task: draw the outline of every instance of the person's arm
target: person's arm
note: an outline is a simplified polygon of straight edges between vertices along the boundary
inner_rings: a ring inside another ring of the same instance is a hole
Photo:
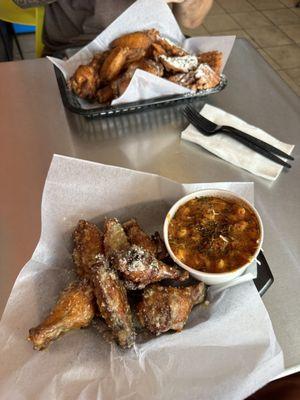
[[[57,0],[13,0],[14,3],[21,8],[26,8],[43,6],[54,2]]]
[[[173,5],[173,12],[179,24],[186,28],[195,28],[201,24],[211,8],[214,0],[173,0],[174,4]],[[171,0],[167,2],[173,2]]]

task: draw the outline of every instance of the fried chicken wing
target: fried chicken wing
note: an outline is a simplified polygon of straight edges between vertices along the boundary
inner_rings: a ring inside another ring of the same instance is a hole
[[[146,288],[143,293],[143,298],[137,306],[137,316],[141,325],[153,334],[157,335],[170,330],[181,331],[186,323],[193,306],[203,302],[205,298],[205,286],[203,282],[197,284],[192,286],[176,288],[157,285],[151,285]]]
[[[123,280],[132,282],[135,285],[127,285],[128,289],[141,289],[151,283],[167,279],[187,280],[189,276],[188,272],[174,266],[170,266],[156,259],[152,254],[141,247],[134,245],[127,250],[116,252],[111,259],[111,264],[120,274]]]
[[[142,59],[137,67],[143,70],[152,74],[160,77],[163,76],[164,70],[163,66],[160,62],[149,59]]]
[[[167,53],[165,49],[158,43],[152,43],[152,53],[155,60],[158,61],[160,56],[163,55],[167,56]]]
[[[139,61],[145,57],[146,55],[146,50],[142,48],[129,48],[127,55],[126,61],[126,65],[127,65],[134,62]]]
[[[170,40],[166,38],[163,38],[158,35],[156,39],[156,43],[158,43],[165,51],[167,55],[172,56],[185,56],[189,54],[188,52]]]
[[[77,69],[73,75],[70,80],[70,84],[71,88],[75,94],[82,98],[87,99],[94,99],[95,95],[100,82],[97,69],[90,65],[80,65]]]
[[[79,276],[83,277],[85,276],[88,278],[91,266],[96,262],[99,256],[104,253],[103,235],[96,225],[84,220],[80,220],[73,234],[74,249],[73,250],[73,260],[76,266],[76,271]]]
[[[136,245],[155,255],[156,250],[156,246],[154,242],[152,240],[141,228],[137,222],[136,219],[131,219],[123,223],[123,227],[126,234],[129,240],[131,245]]]
[[[99,75],[101,84],[109,82],[118,76],[125,64],[129,50],[129,47],[116,47],[110,51],[108,56],[106,57],[104,62],[100,70]]]
[[[220,76],[207,64],[200,64],[196,70],[195,71],[195,82],[191,87],[192,89],[197,90],[203,90],[215,87],[216,86],[220,83]]]
[[[185,87],[191,87],[191,85],[193,85],[195,81],[195,75],[194,71],[191,71],[187,73],[179,73],[169,76],[168,79],[169,80],[173,82],[181,85]]]
[[[111,89],[115,98],[121,96],[125,91],[130,83],[131,79],[131,77],[125,73],[126,74],[123,74],[118,78],[111,82]]]
[[[96,97],[99,103],[103,104],[111,102],[115,96],[114,93],[114,91],[111,85],[108,85],[98,90],[96,94]]]
[[[134,344],[135,336],[135,332],[133,326],[131,312],[127,297],[126,291],[116,272],[109,265],[108,261],[103,256],[93,268],[92,279],[97,302],[101,315],[111,330],[117,342],[121,347],[126,348],[130,347]]]
[[[116,218],[106,219],[104,226],[104,245],[105,253],[106,257],[110,257],[116,252],[128,249],[130,246],[130,244],[122,226],[120,222]]]
[[[111,43],[111,47],[115,48],[116,47],[127,47],[132,49],[132,48],[136,49],[137,48],[147,50],[150,46],[152,42],[152,38],[150,34],[146,31],[145,32],[139,31],[138,32],[134,32],[132,33],[126,34],[116,39]]]
[[[110,51],[104,51],[106,52],[101,52],[94,54],[94,55],[90,63],[88,64],[91,66],[97,71],[99,71],[100,68],[103,64],[109,52]]]
[[[199,63],[200,64],[207,64],[218,74],[220,74],[222,65],[223,53],[218,51],[211,51],[209,52],[201,53],[197,55]]]
[[[193,55],[189,55],[180,57],[169,57],[162,55],[161,54],[160,59],[160,60],[164,66],[168,71],[175,72],[185,72],[185,73],[196,69],[198,65],[198,61],[197,57]]]
[[[32,342],[34,349],[41,350],[47,347],[50,343],[69,331],[75,329],[83,328],[89,325],[95,314],[95,301],[92,288],[86,280],[71,283],[61,294],[58,301],[49,315],[41,324],[36,327],[29,330],[28,340]]]

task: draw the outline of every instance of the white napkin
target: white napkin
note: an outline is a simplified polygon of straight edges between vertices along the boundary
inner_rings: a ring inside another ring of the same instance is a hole
[[[219,157],[237,166],[247,170],[254,174],[269,180],[275,181],[284,167],[268,159],[245,146],[241,143],[224,134],[219,134],[209,137],[202,134],[190,124],[181,134],[182,139],[198,144]],[[236,128],[255,137],[264,141],[289,154],[293,151],[294,145],[283,143],[261,129],[249,124],[237,117],[211,105],[206,104],[201,111],[200,114],[218,125],[228,125]]]

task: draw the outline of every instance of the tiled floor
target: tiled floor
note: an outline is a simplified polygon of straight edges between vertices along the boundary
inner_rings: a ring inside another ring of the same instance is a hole
[[[300,8],[295,8],[296,0],[214,0],[214,6],[205,20],[203,25],[193,30],[185,30],[185,33],[191,35],[218,35],[235,34],[239,37],[245,38],[251,41],[265,59],[280,75],[285,82],[300,96]],[[28,34],[19,37],[25,58],[34,58],[34,35]]]
[[[214,0],[214,6],[205,20],[203,25],[193,30],[185,30],[185,34],[194,35],[236,34],[239,37],[243,37],[251,41],[265,59],[280,75],[285,82],[300,96],[300,8],[295,8],[296,0]]]

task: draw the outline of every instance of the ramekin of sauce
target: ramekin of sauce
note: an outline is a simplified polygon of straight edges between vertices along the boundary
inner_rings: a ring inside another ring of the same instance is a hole
[[[256,258],[261,248],[263,240],[263,227],[261,219],[255,208],[246,200],[240,196],[230,191],[217,190],[201,190],[185,196],[176,202],[169,211],[164,223],[164,238],[167,249],[170,255],[175,262],[190,273],[193,277],[210,285],[224,283],[229,281],[244,273],[247,268]]]

